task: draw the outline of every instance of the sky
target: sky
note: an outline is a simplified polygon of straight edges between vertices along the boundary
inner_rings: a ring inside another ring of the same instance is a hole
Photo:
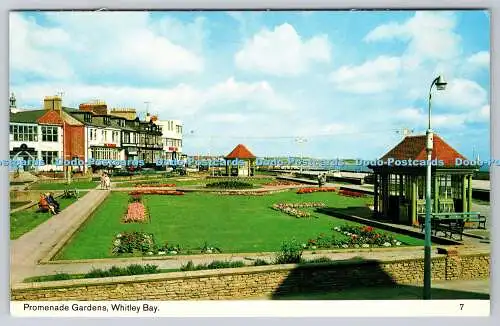
[[[436,76],[441,75],[449,82],[445,91],[432,90],[432,129],[466,157],[472,158],[473,152],[486,160],[490,153],[490,20],[488,11],[371,11],[155,12],[11,12],[10,17],[10,90],[16,95],[18,107],[25,109],[41,109],[43,97],[63,92],[63,105],[71,107],[96,99],[105,100],[109,108],[126,107],[158,114],[160,119],[181,119],[184,125],[184,152],[188,154],[228,154],[238,143],[243,143],[257,156],[303,155],[318,158],[352,158],[377,159],[402,140],[404,128],[415,134],[424,134],[427,127],[429,86]]]

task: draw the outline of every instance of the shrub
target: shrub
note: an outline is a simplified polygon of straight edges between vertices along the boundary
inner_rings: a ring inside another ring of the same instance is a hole
[[[309,259],[311,260],[307,260],[303,263],[312,263],[310,264],[317,263],[328,263],[333,261],[333,260],[327,257],[318,257],[320,258]]]
[[[202,264],[196,265],[191,261],[180,267],[181,272],[182,271],[194,271],[199,270],[214,269],[233,268],[244,267],[245,265],[243,261],[219,261],[215,260],[208,264]]]
[[[137,275],[158,273],[159,271],[158,266],[154,265],[147,264],[145,265],[133,264],[123,268],[115,266],[113,266],[107,270],[97,269],[93,269],[88,273],[84,275],[84,278],[94,278],[109,277],[124,276]]]
[[[129,203],[140,202],[142,201],[142,196],[139,194],[135,194],[131,196],[129,200]]]
[[[67,280],[71,279],[71,275],[70,275],[66,273],[58,273],[54,275],[53,278],[54,281],[63,280]]]
[[[269,263],[265,260],[261,259],[257,259],[253,262],[253,266],[261,266],[270,265],[270,263]]]
[[[192,271],[197,269],[195,269],[196,267],[192,261],[190,261],[185,264],[181,265],[180,270],[183,271]]]
[[[220,182],[215,182],[206,184],[207,189],[208,188],[213,188],[232,189],[246,189],[253,188],[253,184],[241,181],[218,181]]]
[[[302,258],[303,248],[295,239],[290,240],[292,241],[283,242],[281,249],[276,258],[276,264],[280,264],[297,263],[301,262]]]
[[[113,253],[118,254],[140,252],[144,254],[150,252],[155,251],[156,247],[153,234],[146,234],[148,233],[133,231],[135,232],[125,232],[117,234],[113,242]]]

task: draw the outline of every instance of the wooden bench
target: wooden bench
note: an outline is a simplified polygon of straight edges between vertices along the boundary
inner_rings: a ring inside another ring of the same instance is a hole
[[[450,212],[448,213],[431,213],[431,230],[433,234],[437,236],[438,232],[442,232],[445,237],[453,238],[453,235],[459,235],[461,241],[463,238],[463,232],[465,225],[466,217],[461,213]],[[419,214],[419,221],[421,225],[421,231],[423,232],[425,228],[425,214]]]
[[[463,214],[465,219],[465,222],[477,223],[477,228],[480,229],[486,229],[486,217],[480,214],[480,212],[465,212],[461,214]]]

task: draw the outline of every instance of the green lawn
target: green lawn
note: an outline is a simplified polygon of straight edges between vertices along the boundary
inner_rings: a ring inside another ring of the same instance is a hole
[[[189,193],[183,196],[171,196],[149,195],[143,198],[151,216],[149,223],[143,224],[122,224],[121,219],[126,212],[129,195],[125,193],[113,192],[58,255],[57,259],[87,259],[113,257],[111,251],[113,238],[117,233],[127,231],[142,231],[154,234],[157,243],[180,244],[184,250],[196,250],[206,242],[210,245],[221,248],[223,252],[266,252],[279,250],[283,241],[294,238],[303,242],[316,237],[321,233],[329,233],[332,227],[355,223],[335,218],[319,213],[313,213],[317,218],[298,219],[269,208],[275,202],[302,202],[321,201],[331,207],[363,206],[372,199],[343,197],[333,193],[317,193],[299,196],[292,191],[263,196],[224,196],[208,193]],[[410,245],[423,245],[423,241],[407,236],[396,234],[397,240]]]
[[[96,188],[99,182],[91,181],[74,181],[69,185],[68,185],[64,182],[53,183],[45,182],[38,182],[34,184],[30,187],[30,189],[35,190],[54,190],[77,189],[91,189]]]
[[[37,212],[38,208],[38,204],[30,208],[10,214],[10,239],[16,239],[28,232],[47,220],[53,216],[48,212],[44,213],[40,212]],[[61,210],[63,210],[77,200],[70,198],[56,198],[60,205]],[[80,196],[86,195],[86,192],[80,192]]]
[[[10,210],[12,210],[28,204],[29,203],[31,202],[29,201],[11,201],[10,204]]]

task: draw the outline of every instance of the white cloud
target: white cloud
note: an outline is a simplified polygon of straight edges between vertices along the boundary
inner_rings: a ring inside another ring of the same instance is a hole
[[[461,52],[461,37],[454,31],[456,24],[456,18],[452,13],[444,12],[418,11],[414,16],[403,23],[392,22],[378,26],[367,34],[364,39],[367,42],[398,40],[409,42],[406,55],[413,56],[424,59],[448,60],[457,57]]]
[[[371,61],[367,61],[359,66],[343,66],[330,74],[330,80],[335,84],[336,88],[342,91],[354,93],[377,93],[386,91],[394,88],[398,85],[397,80],[402,67],[401,59],[397,57],[381,56]]]
[[[467,62],[475,66],[481,67],[488,68],[490,64],[490,53],[487,51],[481,51],[474,54],[467,58]]]
[[[449,81],[446,90],[434,93],[434,102],[439,106],[447,108],[451,110],[468,110],[478,108],[488,103],[488,92],[476,82],[471,80],[458,78]]]
[[[70,78],[74,76],[74,71],[65,58],[57,51],[59,47],[65,47],[70,46],[70,37],[64,29],[42,27],[36,24],[35,20],[22,18],[18,13],[11,13],[9,25],[10,31],[10,54],[9,56],[11,73],[25,73],[34,74],[38,76],[50,76],[56,79]]]
[[[41,103],[44,96],[53,95],[54,90],[64,90],[65,97],[72,102],[64,102],[65,106],[77,107],[81,103],[94,99],[101,99],[106,101],[109,107],[134,107],[140,110],[144,109],[144,101],[151,102],[151,111],[160,113],[160,118],[184,117],[195,113],[212,114],[218,114],[222,111],[227,112],[226,105],[244,102],[254,111],[269,112],[287,110],[292,109],[292,104],[277,94],[267,82],[248,83],[235,81],[233,77],[207,88],[197,88],[184,84],[180,84],[172,88],[139,88],[124,86],[114,86],[75,84],[36,84],[19,86],[13,89],[20,104],[27,103]]]
[[[256,34],[250,39],[246,41],[243,47],[235,56],[235,63],[238,68],[248,71],[257,71],[271,75],[284,76],[295,76],[307,72],[313,63],[329,63],[330,57],[331,46],[326,35],[321,35],[315,36],[309,39],[302,39],[293,26],[287,23],[278,26],[272,31],[265,29]]]
[[[467,119],[468,122],[477,123],[485,122],[489,122],[490,120],[490,105],[486,104],[488,105],[484,105],[478,109],[471,111],[468,116]]]
[[[12,13],[10,34],[11,42],[11,65],[14,70],[30,73],[34,72],[48,78],[61,77],[74,77],[74,71],[79,71],[79,75],[109,76],[114,74],[122,77],[163,80],[184,74],[201,72],[204,66],[203,59],[197,54],[163,36],[168,28],[175,29],[176,39],[193,35],[192,30],[198,28],[200,22],[194,21],[194,27],[183,33],[183,26],[169,22],[153,23],[148,12],[118,12],[106,13],[82,12],[46,13],[45,18],[55,27],[49,28],[43,27],[20,13]]]

